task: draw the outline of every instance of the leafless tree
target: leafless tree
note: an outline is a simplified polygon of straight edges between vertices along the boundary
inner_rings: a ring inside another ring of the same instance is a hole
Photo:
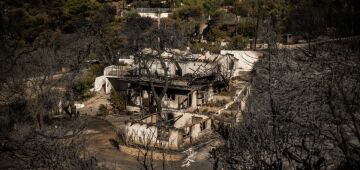
[[[217,157],[224,167],[239,169],[257,169],[261,168],[270,169],[308,169],[341,168],[357,169],[359,165],[359,139],[358,135],[359,109],[359,57],[358,41],[341,42],[314,45],[311,49],[280,49],[269,51],[256,63],[252,74],[251,91],[248,103],[249,111],[243,114],[242,122],[233,128],[229,129],[225,136],[226,140],[225,146],[219,150]]]
[[[58,103],[61,97],[66,93],[72,93],[71,89],[74,78],[82,71],[84,60],[88,55],[91,44],[86,41],[86,37],[79,33],[68,35],[63,35],[53,31],[44,32],[37,37],[34,42],[25,44],[21,41],[14,38],[13,33],[5,31],[1,33],[1,39],[0,58],[1,62],[0,105],[1,132],[0,138],[1,144],[0,148],[1,168],[22,169],[82,169],[95,168],[96,164],[95,160],[87,155],[84,148],[84,139],[80,138],[84,123],[82,119],[62,119],[58,120],[51,117],[58,112]],[[63,67],[68,68],[69,72],[62,72]]]
[[[156,107],[156,111],[161,117],[166,119],[166,115],[161,115],[162,111],[162,100],[165,95],[167,91],[171,80],[169,70],[169,66],[165,63],[174,63],[179,54],[173,53],[173,48],[180,47],[185,43],[183,34],[173,26],[162,27],[156,27],[150,19],[145,19],[138,16],[131,16],[128,20],[126,25],[122,31],[126,32],[128,44],[124,47],[129,54],[134,55],[136,63],[139,65],[140,73],[139,75],[142,79],[144,75],[148,78],[149,83]],[[161,66],[163,71],[163,75],[157,74],[157,71],[152,70],[151,67],[155,63],[159,63]],[[155,82],[161,82],[162,86],[159,92],[155,87]],[[163,55],[164,53],[168,53],[172,55],[172,56],[165,59]]]

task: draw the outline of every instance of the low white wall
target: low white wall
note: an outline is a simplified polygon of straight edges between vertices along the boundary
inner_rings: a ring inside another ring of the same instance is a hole
[[[140,108],[136,106],[126,106],[126,110],[130,112],[135,112],[140,113]]]
[[[150,65],[148,66],[151,68],[149,68],[152,73],[155,73],[155,71],[160,75],[164,75],[164,70],[160,62],[161,61],[156,60]],[[169,68],[168,73],[169,76],[171,76],[175,75],[176,69],[176,67],[174,63],[170,62],[165,62],[166,66]]]
[[[196,114],[187,113],[175,112],[174,115],[174,117],[177,117],[182,115],[182,117],[177,120],[174,124],[174,127],[178,128],[182,128],[186,126],[190,125],[194,122],[192,122],[192,118],[193,116],[198,117],[202,117],[200,118],[207,119],[208,117],[208,116]]]
[[[107,66],[109,67],[105,67],[104,70],[104,74],[105,76],[108,75],[111,70],[113,70],[113,67],[115,66]]]
[[[199,67],[200,66],[201,66],[201,70],[208,69],[210,69],[214,68],[214,65],[210,63],[206,64],[205,62],[195,61],[191,61],[193,62],[183,62],[179,63],[179,64],[182,69],[182,75],[189,74],[194,74],[194,70],[195,72]],[[202,67],[203,66],[205,67]]]
[[[174,130],[170,129],[170,133],[168,147],[172,149],[178,149],[180,145],[181,144],[183,139],[182,138],[182,132],[181,134],[179,130]]]
[[[113,87],[109,79],[107,78],[105,78],[105,83],[106,81],[105,86],[105,92],[106,94],[110,94],[110,93],[113,88]]]
[[[119,63],[122,64],[129,65],[133,65],[134,64],[134,60],[132,59],[119,59]]]
[[[150,145],[154,145],[158,136],[158,130],[156,126],[149,126],[145,124],[141,124],[137,123],[131,125],[131,123],[128,123],[126,127],[126,138],[128,142],[132,142],[137,144]]]
[[[154,19],[158,19],[158,17],[163,18],[168,18],[170,13],[159,13],[161,14],[157,13],[150,13],[142,12],[138,12],[138,14],[142,17],[148,17]]]
[[[126,138],[128,142],[138,144],[145,146],[157,147],[161,147],[169,149],[179,149],[179,147],[182,142],[182,133],[178,130],[174,129],[170,129],[169,132],[169,138],[166,142],[166,140],[158,140],[158,131],[159,129],[155,126],[149,126],[146,124],[141,124],[137,123],[133,124],[129,123],[126,126]]]
[[[156,123],[155,119],[157,115],[152,115],[142,120],[142,122],[146,124],[134,123],[127,123],[125,131],[126,133],[126,137],[127,141],[133,143],[142,145],[151,146],[163,147],[169,149],[178,149],[183,143],[183,130],[178,130],[184,128],[186,134],[191,130],[191,136],[194,141],[196,139],[208,133],[202,133],[207,132],[211,129],[211,121],[208,117],[204,115],[194,114],[189,113],[175,112],[174,117],[183,116],[175,122],[174,127],[178,129],[168,129],[169,136],[168,140],[159,140],[158,138],[160,133],[158,127],[149,124],[152,123]],[[192,121],[194,116],[203,118],[204,122],[193,125]],[[201,129],[203,124],[205,124],[205,129]],[[160,130],[165,130],[164,128]]]
[[[239,71],[251,71],[255,62],[257,62],[262,53],[255,51],[247,51],[229,50],[221,50],[220,54],[224,55],[229,54],[235,55],[233,56],[238,59],[238,62],[235,62],[235,67],[236,73]]]

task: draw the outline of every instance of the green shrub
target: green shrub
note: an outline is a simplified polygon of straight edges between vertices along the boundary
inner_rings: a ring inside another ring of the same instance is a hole
[[[238,24],[237,32],[235,32],[239,35],[242,35],[246,37],[253,37],[255,36],[256,24],[255,22],[250,21],[248,22],[242,22]]]
[[[208,51],[212,53],[220,53],[221,49],[221,47],[219,43],[215,43],[214,45],[207,43],[197,43],[193,44],[193,45],[191,49],[192,53],[197,54],[204,52],[204,51]]]
[[[95,0],[67,0],[65,4],[65,9],[71,14],[76,14],[83,13],[94,10],[100,9],[101,5],[100,3]]]
[[[90,92],[90,90],[93,86],[94,80],[95,82],[96,75],[95,71],[91,69],[89,69],[81,78],[74,83],[73,87],[72,87],[76,95],[76,100],[85,100],[93,96],[93,92]]]
[[[201,18],[203,12],[200,6],[187,6],[185,7],[179,8],[174,11],[172,15],[172,18],[176,19],[185,20],[196,19]]]
[[[108,114],[107,107],[105,105],[101,104],[98,109],[97,116],[104,116]]]
[[[209,32],[206,36],[207,39],[212,42],[219,42],[224,39],[226,38],[226,32],[221,30],[219,26],[215,26],[211,28]]]
[[[90,87],[85,83],[81,81],[76,81],[78,82],[75,82],[72,88],[74,90],[76,98],[74,99],[82,101],[92,96],[92,93],[90,91]]]
[[[93,88],[93,85],[97,76],[101,76],[103,73],[104,66],[100,64],[93,64],[95,65],[91,65],[89,69],[82,75],[80,79],[75,82],[73,86],[73,89],[76,95],[76,100],[85,100],[93,96],[94,93],[89,91],[91,90],[89,89]]]
[[[228,47],[229,49],[234,50],[240,50],[245,48],[248,42],[248,39],[247,38],[242,36],[243,35],[238,35],[234,37],[233,38],[230,43]]]

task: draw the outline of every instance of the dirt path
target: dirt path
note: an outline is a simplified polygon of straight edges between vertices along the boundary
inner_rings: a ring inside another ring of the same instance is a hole
[[[84,107],[79,109],[80,114],[87,115],[95,116],[96,115],[100,105],[110,105],[109,98],[110,98],[108,94],[107,96],[103,90],[102,90],[98,92],[94,96],[87,100],[88,101],[83,102],[84,106]]]
[[[110,169],[123,170],[143,169],[140,162],[137,160],[136,153],[129,153],[125,152],[121,147],[120,151],[111,144],[110,140],[118,138],[116,132],[123,131],[125,128],[125,121],[130,119],[130,116],[126,115],[109,115],[105,117],[97,117],[95,116],[97,112],[98,108],[101,104],[109,104],[109,95],[106,95],[102,90],[94,96],[82,104],[86,105],[78,111],[89,120],[85,130],[85,134],[87,141],[87,148],[90,154],[96,157],[98,164],[105,167]],[[181,167],[183,160],[178,161],[174,162],[166,162],[166,169],[175,169],[204,170],[212,168],[212,164],[208,161],[209,156],[208,155],[209,148],[199,149],[199,153],[196,157],[196,160],[188,167]],[[155,169],[162,169],[162,161],[154,161]]]
[[[127,170],[136,169],[139,164],[136,159],[126,154],[119,151],[110,143],[110,139],[116,139],[116,134],[111,124],[107,121],[102,119],[94,118],[90,118],[86,130],[87,140],[87,144],[90,154],[95,156],[99,162],[99,164],[112,169]]]

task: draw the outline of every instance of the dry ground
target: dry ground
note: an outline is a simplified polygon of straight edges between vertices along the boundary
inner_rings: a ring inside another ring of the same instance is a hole
[[[110,169],[127,170],[138,169],[142,169],[141,164],[137,159],[136,154],[132,153],[127,152],[129,149],[124,148],[120,151],[111,144],[110,139],[117,139],[117,132],[123,130],[125,127],[125,121],[131,118],[130,116],[124,115],[110,115],[103,117],[99,117],[95,116],[97,111],[100,104],[109,104],[108,100],[108,96],[101,92],[97,94],[93,97],[84,103],[86,107],[80,109],[80,113],[88,120],[87,127],[85,131],[85,135],[87,140],[87,147],[89,154],[95,156],[99,164]],[[212,169],[212,165],[209,159],[209,152],[213,144],[209,144],[196,150],[195,158],[195,162],[191,163],[190,167],[181,167],[183,160],[174,161],[166,163],[166,169],[190,169],[203,170]],[[162,169],[162,161],[155,161],[155,169]],[[183,152],[178,154],[182,157],[186,156]],[[134,150],[130,150],[130,152],[134,152]]]
[[[94,155],[99,163],[99,164],[112,169],[127,170],[138,169],[142,169],[141,164],[137,160],[135,154],[131,154],[117,150],[109,141],[116,138],[116,133],[112,124],[108,121],[102,118],[89,117],[88,120],[88,125],[86,129],[86,134],[88,150],[90,155]],[[183,160],[172,162],[167,162],[166,169],[189,169],[204,170],[211,169],[213,164],[208,160],[209,156],[208,152],[209,152],[212,145],[208,144],[210,145],[203,147],[196,151],[195,162],[188,167],[181,167]],[[155,169],[162,169],[161,161],[155,161]]]

